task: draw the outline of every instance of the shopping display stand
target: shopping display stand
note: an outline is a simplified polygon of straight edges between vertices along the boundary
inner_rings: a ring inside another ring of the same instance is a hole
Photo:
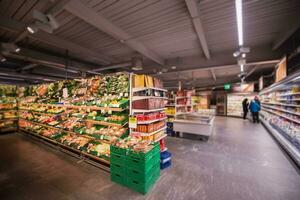
[[[300,78],[300,71],[280,81],[261,91],[260,93],[262,109],[260,113],[261,117],[261,122],[265,127],[274,137],[278,142],[286,151],[300,168]]]
[[[12,132],[17,130],[18,116],[17,114],[18,110],[16,96],[16,86],[8,85],[0,85],[0,95],[1,93],[0,100],[0,133],[5,133]]]

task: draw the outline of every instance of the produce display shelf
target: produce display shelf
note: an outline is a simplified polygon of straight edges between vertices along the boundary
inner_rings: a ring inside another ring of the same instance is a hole
[[[300,167],[300,151],[289,141],[281,134],[269,124],[266,120],[262,118],[261,121],[262,123],[265,127],[274,137],[279,143],[289,154],[292,157],[299,167]]]
[[[72,116],[72,117],[81,119],[87,122],[100,125],[109,126],[122,127],[126,125],[128,123],[122,124],[113,123],[102,121],[92,120],[80,118],[81,117]],[[65,112],[55,114],[53,113],[49,113],[34,111],[23,109],[20,111],[26,111],[30,112],[34,114],[46,115],[50,116],[65,115],[63,114],[67,115],[69,113],[63,113]]]
[[[300,92],[294,92],[296,93],[291,93],[276,95],[279,97],[289,96],[296,95],[300,95]]]
[[[132,92],[137,92],[146,90],[150,89],[164,92],[167,92],[167,90],[161,88],[151,87],[141,87],[139,88],[132,88]]]
[[[276,105],[284,106],[291,107],[300,107],[300,105],[299,105],[295,104],[297,105],[291,104],[285,104],[279,103],[265,102],[261,103],[263,104]]]
[[[127,123],[129,122],[127,122],[123,124],[112,123],[103,121],[89,120],[84,120],[87,122],[94,124],[106,126],[122,127],[124,127]]]
[[[19,119],[21,119],[32,123],[38,125],[46,127],[46,128],[55,129],[59,131],[75,135],[77,135],[90,139],[94,139],[95,141],[99,141],[105,143],[110,144],[110,143],[104,140],[97,139],[94,137],[82,134],[81,134],[71,131],[64,130],[64,129],[53,126],[47,125],[42,123],[36,122],[22,118]]]
[[[82,151],[79,150],[72,147],[66,145],[57,141],[43,136],[35,133],[31,131],[21,128],[19,129],[22,131],[28,133],[35,136],[43,139],[53,144],[55,144],[63,147],[67,149],[69,149],[78,153],[89,157],[95,160],[99,161],[108,165],[110,164],[110,162],[106,160],[90,154],[86,152]]]
[[[8,105],[12,104],[13,105],[18,103],[15,102],[10,102],[6,103],[0,103],[0,105]]]
[[[121,112],[127,109],[122,108],[108,107],[89,106],[82,105],[82,106],[71,105],[61,104],[45,104],[33,103],[29,103],[31,104],[27,104],[30,105],[44,106],[53,107],[63,107],[67,108],[80,109],[95,110],[99,110],[112,111]],[[24,107],[24,104],[23,105]]]
[[[159,108],[157,109],[149,109],[151,110],[143,109],[132,109],[132,112],[135,113],[146,113],[153,112],[162,111],[166,108]]]
[[[262,110],[264,110],[275,115],[282,117],[293,122],[300,124],[300,121],[296,120],[281,114],[279,114],[273,111],[263,108]]]
[[[157,139],[153,141],[156,142],[157,142],[165,138],[166,136],[167,138],[167,134],[165,134],[163,135]]]
[[[19,119],[18,117],[14,117],[12,118],[6,118],[0,119],[0,121],[15,121]]]
[[[133,101],[137,100],[150,99],[167,99],[167,97],[163,97],[153,96],[133,96],[132,99]]]
[[[143,132],[139,132],[133,131],[132,134],[142,136],[150,136],[161,131],[165,130],[167,127],[166,126],[162,128],[152,132],[148,133]]]
[[[2,133],[16,131],[18,128],[14,126],[9,126],[11,127],[4,127],[0,128],[0,133]]]
[[[1,108],[0,113],[5,112],[14,112],[12,111],[16,112],[19,110],[16,109],[2,109]]]
[[[137,124],[149,124],[159,121],[165,120],[168,118],[166,117],[162,118],[153,120],[143,121],[138,121]]]
[[[290,111],[283,109],[278,108],[273,106],[268,106],[264,105],[263,107],[272,109],[280,111],[291,114],[295,115],[300,116],[300,113]]]

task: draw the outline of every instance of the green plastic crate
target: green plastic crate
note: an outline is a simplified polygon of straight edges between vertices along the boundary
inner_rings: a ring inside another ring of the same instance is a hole
[[[126,167],[118,164],[112,163],[110,163],[110,172],[112,173],[116,173],[121,174],[126,176],[128,175],[126,175],[127,171]]]
[[[112,154],[127,155],[128,149],[121,148],[116,146],[111,145],[110,148],[111,155]]]
[[[128,177],[126,180],[126,186],[137,192],[144,194],[145,194],[150,191],[150,190],[153,186],[157,179],[154,173],[147,181],[141,181],[137,179],[132,177]]]
[[[160,171],[160,164],[158,161],[157,163],[153,165],[147,170],[142,170],[142,171],[130,168],[127,169],[127,173],[126,173],[128,177],[134,178],[135,180],[139,180],[141,182],[145,182],[149,181],[149,179],[153,178],[154,175],[156,179],[158,175],[159,177]]]
[[[110,163],[112,163],[120,165],[125,167],[126,165],[126,156],[118,154],[112,153],[110,155]]]
[[[152,166],[158,163],[160,159],[159,158],[158,156],[154,156],[151,154],[150,153],[151,157],[147,157],[147,159],[142,159],[128,156],[126,159],[126,166],[131,169],[134,169],[141,172],[145,171],[149,171]]]
[[[126,179],[127,181],[126,176],[126,174],[123,174],[111,171],[110,174],[111,180],[114,182],[124,186],[127,186],[127,182]]]

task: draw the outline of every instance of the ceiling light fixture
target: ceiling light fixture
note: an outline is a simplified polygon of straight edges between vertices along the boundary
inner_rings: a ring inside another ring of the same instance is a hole
[[[242,4],[242,0],[235,0],[236,14],[237,21],[238,35],[238,40],[239,46],[243,46],[243,19]]]
[[[136,56],[132,58],[132,70],[137,71],[139,71],[143,70],[143,60],[142,56]]]
[[[242,63],[240,66],[241,72],[244,72],[244,65]]]
[[[246,58],[246,54],[244,52],[242,55],[242,58]]]
[[[27,29],[29,33],[33,34],[37,32],[39,28],[38,27],[36,24],[32,24],[28,26],[27,25]]]
[[[5,51],[10,52],[20,52],[21,49],[16,45],[13,43],[2,43],[2,45],[1,45]]]
[[[238,57],[240,55],[240,51],[235,51],[233,54],[234,57]]]
[[[1,55],[0,54],[0,58],[1,62],[5,62],[7,59]]]
[[[171,69],[175,70],[177,67],[178,66],[173,65],[175,66],[171,66]]]

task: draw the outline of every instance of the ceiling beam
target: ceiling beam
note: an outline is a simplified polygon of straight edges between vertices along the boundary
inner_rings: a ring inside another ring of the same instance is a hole
[[[63,79],[61,78],[54,77],[47,75],[34,75],[32,74],[28,75],[15,72],[14,71],[1,69],[0,72],[0,76],[5,77],[7,77],[7,81],[8,79],[9,81],[10,77],[26,79],[27,80],[33,80],[50,81],[55,81]]]
[[[259,65],[256,65],[246,74],[245,79],[251,75],[258,69]]]
[[[216,81],[217,80],[216,75],[213,69],[210,70],[210,71],[212,75],[213,80]]]
[[[49,45],[57,47],[61,49],[66,49],[75,54],[81,57],[86,57],[87,61],[89,59],[95,62],[99,62],[103,64],[110,64],[114,59],[110,57],[105,55],[101,52],[97,52],[93,51],[88,48],[84,47],[83,46],[69,41],[59,37],[53,34],[50,34],[43,31],[39,31],[35,34],[29,34],[28,37],[38,40]],[[0,27],[6,30],[14,32],[20,32],[24,30],[25,29],[27,25],[23,23],[10,18],[4,16],[0,16]]]
[[[186,4],[190,14],[197,36],[203,51],[206,58],[209,59],[210,59],[210,53],[208,47],[207,42],[202,24],[200,17],[199,10],[199,6],[196,0],[185,0]]]
[[[128,33],[123,30],[119,27],[83,3],[79,0],[71,0],[65,7],[65,9],[81,19],[105,33],[125,44],[131,48],[135,50],[146,57],[152,60],[161,65],[165,64],[164,63],[164,60],[154,52],[147,47],[142,43],[135,39]]]
[[[299,29],[300,29],[300,22],[299,18],[295,18],[296,20],[295,19],[291,26],[287,27],[280,33],[278,37],[275,41],[272,48],[273,51],[276,50],[287,40]]]
[[[96,68],[91,71],[96,72],[107,70],[114,69],[118,69],[127,67],[132,66],[132,64],[129,60],[128,62],[118,63],[110,65],[105,66],[98,68]]]

